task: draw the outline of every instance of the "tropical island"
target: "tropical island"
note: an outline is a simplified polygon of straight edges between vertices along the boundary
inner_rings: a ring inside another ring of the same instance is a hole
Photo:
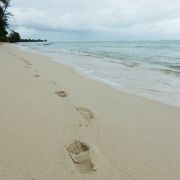
[[[10,5],[10,0],[0,0],[0,42],[8,42],[12,43],[21,42],[45,42],[48,40],[36,39],[21,39],[21,37],[19,33],[13,30],[12,30],[10,25],[9,20],[13,15],[12,13],[8,11],[8,9]]]

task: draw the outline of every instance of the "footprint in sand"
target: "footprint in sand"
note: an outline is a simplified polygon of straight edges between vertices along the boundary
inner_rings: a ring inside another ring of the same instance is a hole
[[[88,119],[93,119],[94,118],[94,114],[93,113],[90,109],[83,107],[76,107],[76,109],[85,119],[90,120]]]
[[[77,112],[78,111],[81,115],[87,122],[85,124],[83,123],[80,123],[79,126],[80,127],[84,126],[82,125],[84,124],[85,127],[88,127],[91,122],[90,120],[94,118],[94,114],[90,109],[82,107],[77,107],[75,108]]]
[[[40,75],[39,74],[35,74],[34,77],[40,77]]]
[[[65,91],[61,90],[57,91],[56,90],[55,94],[61,97],[66,97],[67,95],[67,93]]]
[[[53,85],[56,86],[57,86],[57,83],[53,81],[48,81],[48,83]]]
[[[27,66],[28,64],[28,66],[32,65],[29,61],[22,57],[21,60],[25,62]]]
[[[36,69],[32,70],[36,73],[39,71]]]
[[[88,145],[86,143],[82,142],[75,140],[77,141],[75,141],[67,147],[66,148],[66,149],[68,153],[68,154],[72,160],[76,167],[80,173],[88,173],[92,171],[96,171],[94,170],[94,166],[91,160],[89,153],[90,149]]]

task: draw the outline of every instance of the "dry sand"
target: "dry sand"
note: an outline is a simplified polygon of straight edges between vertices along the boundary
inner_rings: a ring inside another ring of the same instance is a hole
[[[0,180],[180,180],[180,109],[149,100],[133,95],[121,92],[103,84],[87,79],[76,73],[69,67],[53,62],[44,56],[25,52],[16,49],[8,45],[1,45],[0,48]]]

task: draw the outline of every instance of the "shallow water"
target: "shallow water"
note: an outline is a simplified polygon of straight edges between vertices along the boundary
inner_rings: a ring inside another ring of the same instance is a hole
[[[106,42],[53,42],[49,45],[45,45],[44,43],[18,43],[17,46],[23,49],[30,50],[30,49],[48,54],[59,62],[71,66],[76,70],[89,77],[101,81],[121,90],[131,93],[143,96],[176,106],[180,106],[180,41],[140,41],[134,42],[120,41]]]

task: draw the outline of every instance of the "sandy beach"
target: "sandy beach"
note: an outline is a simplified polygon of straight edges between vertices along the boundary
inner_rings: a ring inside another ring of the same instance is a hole
[[[0,45],[0,179],[3,180],[180,180],[180,108],[178,108],[119,91],[98,82],[84,78],[70,67],[54,62],[45,56],[21,51],[8,44]]]

